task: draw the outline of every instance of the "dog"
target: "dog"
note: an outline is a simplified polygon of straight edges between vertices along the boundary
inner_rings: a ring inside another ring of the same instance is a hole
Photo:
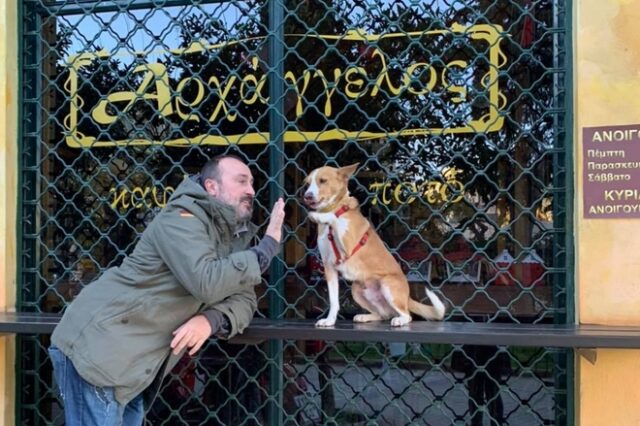
[[[317,246],[324,265],[325,276],[328,286],[330,305],[328,316],[316,322],[317,327],[329,327],[335,324],[339,308],[339,275],[352,283],[352,295],[357,304],[369,313],[356,315],[352,320],[359,323],[391,319],[390,326],[404,326],[412,321],[411,312],[429,320],[442,320],[445,313],[445,306],[437,296],[430,290],[426,292],[432,306],[420,303],[410,297],[409,283],[399,264],[387,249],[372,225],[360,212],[358,201],[348,193],[348,181],[358,167],[358,163],[340,168],[324,166],[314,170],[304,179],[305,188],[303,202],[310,211],[308,215],[309,219],[318,224]]]

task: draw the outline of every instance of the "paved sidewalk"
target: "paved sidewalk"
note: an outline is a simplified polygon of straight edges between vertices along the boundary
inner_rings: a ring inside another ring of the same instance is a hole
[[[345,424],[392,426],[414,425],[447,426],[469,422],[467,390],[463,383],[461,374],[437,371],[415,370],[409,371],[401,367],[384,364],[377,367],[345,366],[334,366],[333,389],[336,409],[338,417],[345,418],[345,413],[360,414],[340,423]],[[508,379],[506,388],[500,392],[505,420],[504,424],[516,426],[529,426],[554,424],[553,385],[531,376]],[[304,377],[309,382],[306,406],[307,416],[312,418],[306,424],[320,424],[317,407],[321,406],[320,399],[314,390],[318,388],[318,372],[316,368],[305,370]],[[484,425],[495,425],[497,422],[489,422],[486,415]],[[356,421],[354,417],[364,418],[368,421]]]

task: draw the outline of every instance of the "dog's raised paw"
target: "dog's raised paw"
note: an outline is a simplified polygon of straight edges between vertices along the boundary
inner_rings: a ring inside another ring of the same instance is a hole
[[[315,324],[316,327],[331,327],[335,325],[335,319],[328,318],[324,318],[317,321]]]

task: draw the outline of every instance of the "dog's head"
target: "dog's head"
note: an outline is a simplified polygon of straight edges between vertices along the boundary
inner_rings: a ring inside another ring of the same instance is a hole
[[[304,182],[306,187],[303,199],[306,206],[315,211],[320,211],[329,208],[348,194],[348,181],[358,167],[358,163],[341,168],[337,168],[326,166],[314,170],[306,177]]]

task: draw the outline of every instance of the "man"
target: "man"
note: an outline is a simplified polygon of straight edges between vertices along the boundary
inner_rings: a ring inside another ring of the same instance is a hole
[[[170,371],[186,348],[193,356],[211,335],[228,338],[242,332],[250,323],[257,305],[253,286],[261,282],[260,274],[266,270],[279,249],[284,217],[284,203],[281,198],[275,203],[264,238],[256,245],[246,250],[255,233],[255,226],[249,223],[253,210],[254,189],[251,171],[240,159],[233,156],[219,156],[209,161],[203,168],[199,177],[184,180],[177,188],[166,206],[147,227],[133,251],[119,266],[108,269],[99,279],[85,288],[69,306],[52,336],[52,345],[49,350],[57,383],[65,406],[66,424],[70,426],[109,425],[141,425],[144,418],[143,396],[153,399],[163,377]]]

